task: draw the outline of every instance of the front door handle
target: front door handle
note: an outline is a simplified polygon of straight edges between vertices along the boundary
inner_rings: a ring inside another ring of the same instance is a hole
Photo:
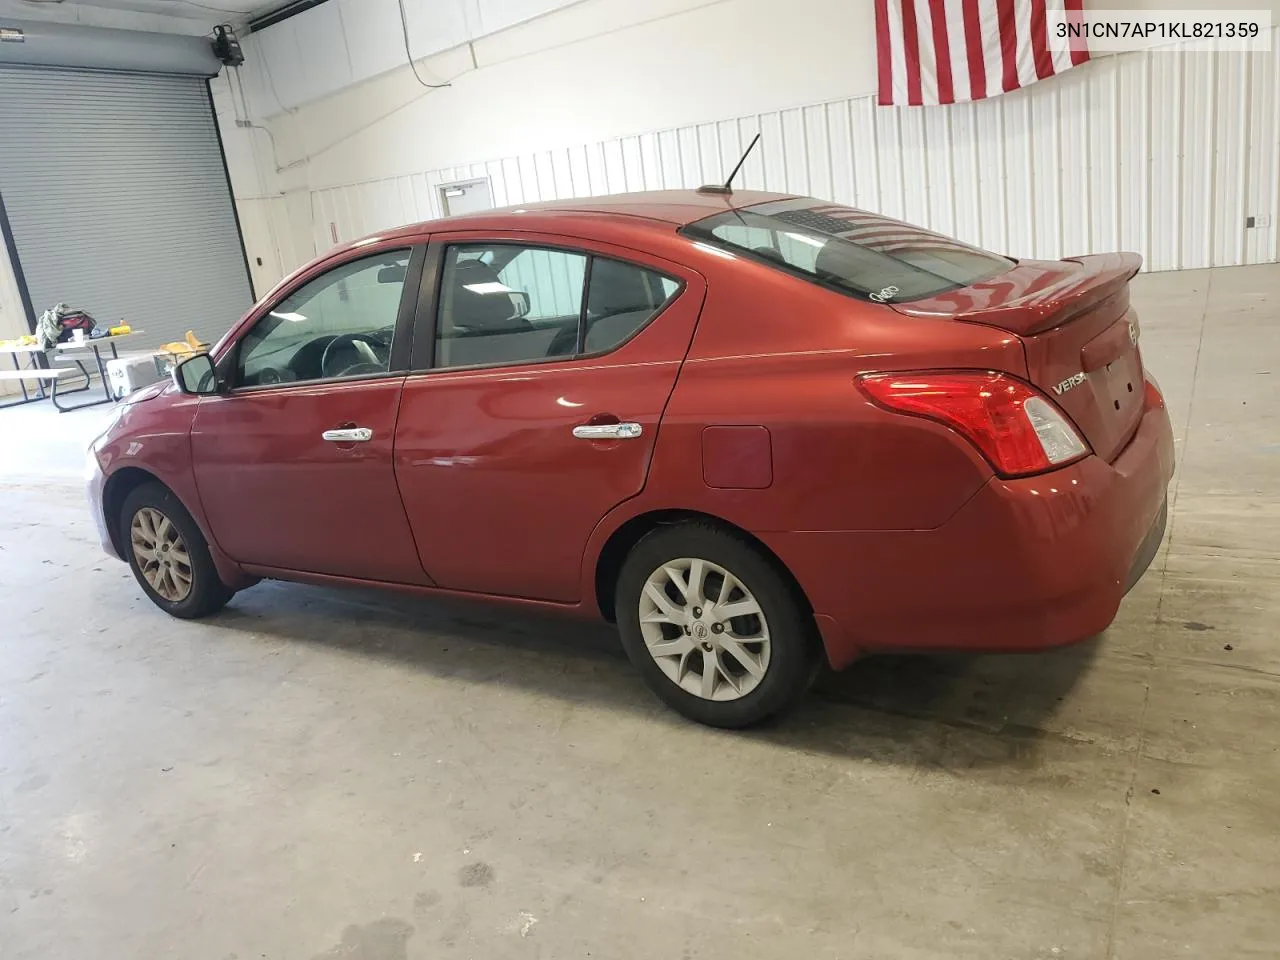
[[[370,428],[362,427],[325,430],[322,434],[322,440],[333,442],[367,442],[373,438],[373,432]]]
[[[643,433],[641,424],[633,422],[623,422],[608,424],[591,424],[575,426],[572,431],[575,438],[593,440],[616,439],[632,439],[640,437]]]

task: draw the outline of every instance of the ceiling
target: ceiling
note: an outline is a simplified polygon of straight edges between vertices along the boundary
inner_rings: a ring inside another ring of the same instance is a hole
[[[256,15],[286,6],[285,0],[0,0],[0,17],[163,32],[203,35],[216,23],[229,22],[239,24]]]

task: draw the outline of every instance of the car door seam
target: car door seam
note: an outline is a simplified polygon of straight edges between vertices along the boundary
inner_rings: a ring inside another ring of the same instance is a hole
[[[391,461],[393,481],[401,508],[419,566],[429,585],[436,586],[436,582],[423,563],[423,554],[409,512],[401,485],[398,459],[399,423],[408,375],[406,374],[401,380],[397,396],[396,408],[391,430]]]

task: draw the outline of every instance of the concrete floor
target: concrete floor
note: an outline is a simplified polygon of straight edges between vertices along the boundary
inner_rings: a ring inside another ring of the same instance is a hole
[[[765,730],[735,735],[692,726],[659,707],[633,675],[608,631],[373,595],[265,583],[239,596],[222,616],[196,625],[167,619],[143,599],[124,566],[98,554],[77,485],[82,445],[103,413],[0,412],[0,581],[6,588],[0,634],[0,956],[16,958],[434,960],[508,958],[1053,958],[1277,957],[1280,945],[1280,452],[1280,266],[1145,276],[1135,282],[1146,356],[1171,401],[1180,458],[1167,546],[1101,639],[1047,655],[876,659],[825,681],[797,714]]]

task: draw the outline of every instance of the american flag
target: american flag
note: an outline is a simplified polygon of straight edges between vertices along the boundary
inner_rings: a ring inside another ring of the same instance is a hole
[[[972,253],[975,248],[952,238],[909,224],[873,213],[832,204],[810,206],[806,210],[781,212],[773,215],[776,219],[836,236],[878,252],[890,254],[896,251],[906,250],[916,253],[927,252],[936,254],[959,253]]]
[[[1060,73],[1089,59],[1087,47],[1081,39],[1071,41],[1056,36],[1059,23],[1081,23],[1082,0],[875,0],[880,105],[934,105],[977,100],[1007,92]]]

